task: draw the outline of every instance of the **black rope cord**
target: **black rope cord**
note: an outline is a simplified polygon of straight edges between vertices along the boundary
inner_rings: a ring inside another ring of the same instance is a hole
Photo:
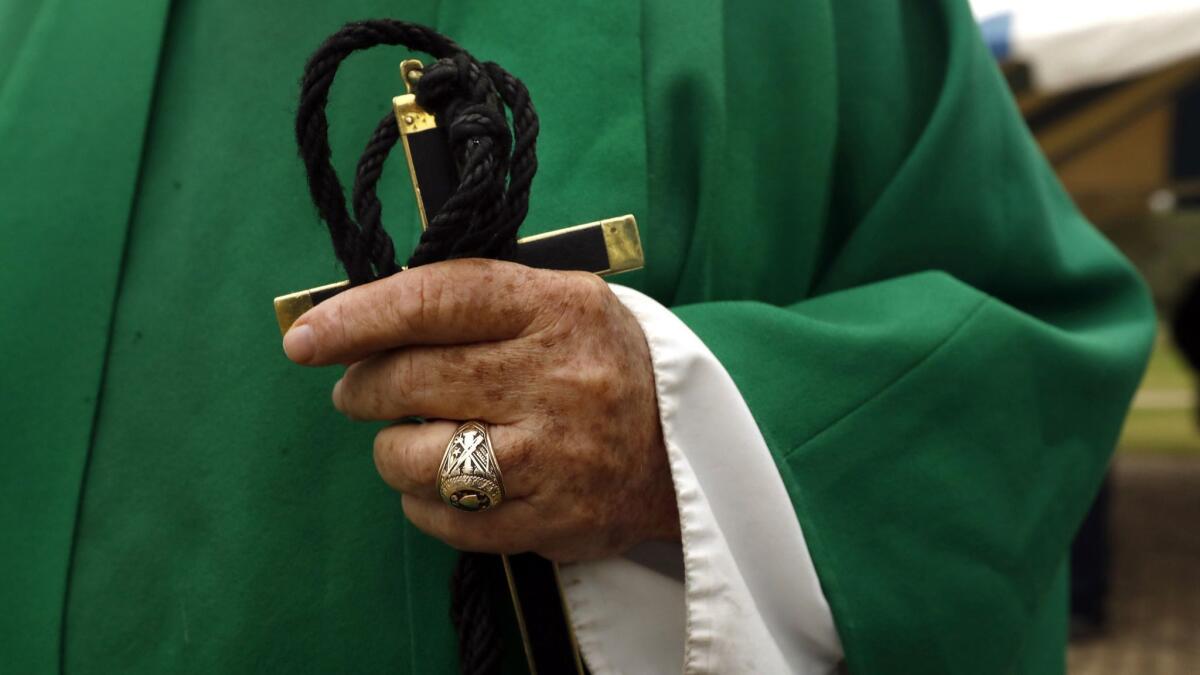
[[[372,20],[348,24],[325,41],[306,63],[296,121],[296,134],[313,201],[330,231],[335,252],[355,286],[398,271],[393,244],[381,225],[381,206],[375,191],[385,161],[400,134],[390,113],[381,120],[359,161],[352,195],[356,221],[347,212],[343,188],[332,165],[325,108],[336,71],[343,60],[356,51],[383,44],[403,46],[428,53],[439,60],[426,69],[416,88],[417,103],[434,114],[440,127],[445,129],[460,172],[460,184],[423,234],[408,263],[410,267],[446,259],[464,257],[510,258],[515,248],[516,233],[527,212],[530,187],[537,168],[536,149],[539,122],[524,84],[494,63],[481,63],[447,37],[423,26],[394,20]],[[513,118],[513,132],[509,128],[501,100]]]
[[[459,170],[460,184],[423,233],[407,263],[409,267],[460,257],[511,258],[516,246],[516,234],[527,213],[531,182],[537,170],[536,145],[539,122],[524,84],[495,63],[481,63],[448,38],[424,26],[384,19],[349,23],[323,42],[305,65],[295,131],[313,202],[330,232],[334,250],[354,286],[398,272],[393,242],[382,226],[382,208],[376,190],[383,166],[400,133],[390,112],[379,122],[358,163],[353,189],[353,219],[347,210],[344,189],[331,162],[326,104],[338,67],[351,53],[379,45],[399,45],[434,56],[438,60],[426,69],[414,89],[419,105],[434,114],[439,127],[445,130]],[[451,617],[458,634],[462,673],[499,673],[501,652],[497,614],[491,600],[503,581],[496,556],[468,553],[461,554],[452,578]],[[511,134],[503,106],[507,106],[514,125]]]

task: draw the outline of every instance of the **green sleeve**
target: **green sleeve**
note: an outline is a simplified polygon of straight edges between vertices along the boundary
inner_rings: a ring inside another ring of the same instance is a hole
[[[811,277],[797,282],[791,304],[737,299],[681,305],[674,309],[720,359],[739,387],[774,455],[806,535],[853,673],[1009,673],[1060,592],[1052,592],[1071,537],[1097,487],[1152,340],[1155,320],[1145,290],[1125,260],[1075,209],[1029,137],[963,3],[850,3],[832,4],[838,123],[821,257]],[[788,266],[791,252],[782,249],[763,266]]]

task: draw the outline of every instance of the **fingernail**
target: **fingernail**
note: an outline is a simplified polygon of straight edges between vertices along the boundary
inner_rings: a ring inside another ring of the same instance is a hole
[[[335,409],[342,411],[339,404],[340,398],[340,391],[342,387],[344,379],[338,379],[333,388],[331,398]]]
[[[312,328],[307,325],[301,325],[290,329],[284,336],[283,348],[288,358],[298,363],[308,363],[315,355],[315,341]]]

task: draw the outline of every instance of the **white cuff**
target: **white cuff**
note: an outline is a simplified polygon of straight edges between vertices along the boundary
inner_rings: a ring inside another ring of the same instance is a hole
[[[842,648],[790,499],[759,429],[732,379],[702,341],[668,309],[637,291],[612,284],[613,291],[638,320],[650,345],[661,421],[681,519],[682,545],[644,544],[622,557],[561,566],[562,584],[580,646],[593,673],[830,673],[842,659]]]

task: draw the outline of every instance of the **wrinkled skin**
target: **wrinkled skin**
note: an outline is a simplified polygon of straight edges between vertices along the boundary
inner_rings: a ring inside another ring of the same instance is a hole
[[[532,551],[556,561],[588,560],[618,554],[643,541],[679,539],[679,522],[659,419],[649,350],[639,324],[600,278],[587,273],[544,271],[495,260],[457,260],[416,268],[340,294],[305,313],[285,336],[284,349],[293,361],[309,366],[351,364],[332,392],[336,408],[355,420],[396,420],[411,416],[432,420],[422,424],[395,424],[379,432],[374,443],[374,461],[383,480],[402,493],[405,514],[418,528],[461,550],[501,553]],[[504,502],[490,511],[468,514],[442,503],[434,486],[442,455],[460,420],[486,421],[508,493]]]

